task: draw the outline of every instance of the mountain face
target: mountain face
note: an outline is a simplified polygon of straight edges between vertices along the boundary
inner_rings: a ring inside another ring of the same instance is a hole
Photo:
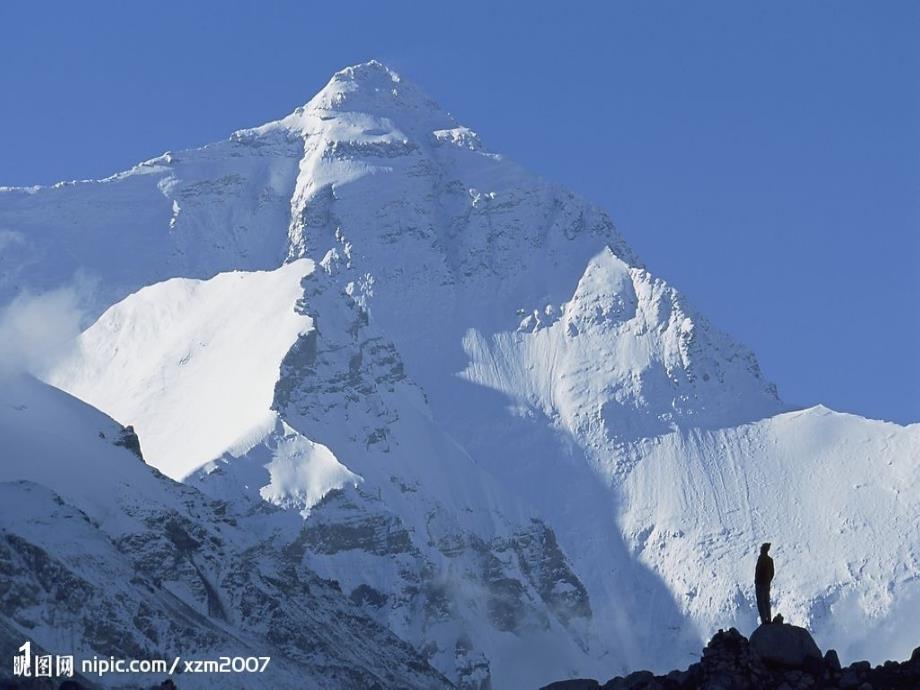
[[[43,648],[89,660],[96,656],[134,659],[215,658],[222,656],[272,656],[271,662],[257,683],[279,688],[326,687],[449,687],[448,681],[426,663],[416,650],[349,604],[336,584],[321,578],[286,553],[290,543],[279,536],[298,529],[282,511],[263,511],[263,519],[273,523],[272,537],[257,534],[235,506],[209,499],[203,493],[169,480],[121,445],[122,427],[93,408],[29,377],[6,381],[0,396],[0,429],[5,450],[0,475],[0,566],[3,572],[0,594],[4,625],[15,645],[3,650],[11,655],[24,638],[38,641]],[[185,673],[179,682],[184,687],[213,688],[213,677]],[[244,674],[222,678],[222,687],[252,688],[254,680]],[[134,677],[133,682],[158,683],[163,677]],[[125,679],[116,674],[102,680],[121,685]]]
[[[312,623],[273,619],[278,607],[252,608],[239,618],[203,609],[190,585],[169,592],[225,631],[243,631],[252,646],[279,645],[295,673],[315,673],[315,658],[302,652],[323,621],[335,619],[344,629],[325,655],[343,670],[337,686],[434,686],[442,676],[462,688],[534,688],[558,678],[680,666],[717,627],[754,628],[752,573],[760,541],[775,543],[775,608],[848,658],[906,655],[920,638],[918,425],[903,427],[817,408],[793,411],[763,377],[752,353],[709,324],[677,291],[642,265],[602,210],[489,151],[478,136],[389,69],[373,62],[341,70],[310,102],[287,117],[199,149],[167,154],[104,180],[0,190],[0,300],[90,282],[87,325],[74,348],[39,373],[43,379],[136,429],[147,462],[178,482],[155,480],[203,507],[184,513],[170,500],[136,537],[98,558],[121,564],[163,539],[167,515],[187,516],[188,529],[214,530],[217,510],[233,514],[233,544],[246,568],[284,570],[284,591],[259,590],[291,616],[303,611],[299,591],[319,592]],[[25,479],[50,502],[55,486],[15,468],[4,477],[17,492]],[[221,596],[236,603],[255,582],[225,576]],[[221,639],[190,634],[176,642],[185,650],[218,650]],[[49,553],[57,544],[36,528],[28,543]],[[0,614],[25,634],[17,608],[7,600]],[[375,631],[359,645],[347,636],[365,624]],[[88,646],[107,656],[106,641],[79,633]],[[136,591],[124,600],[149,605],[150,592]],[[3,534],[30,518],[7,516]],[[82,576],[93,587],[104,578],[99,570]],[[176,623],[162,607],[158,625]]]

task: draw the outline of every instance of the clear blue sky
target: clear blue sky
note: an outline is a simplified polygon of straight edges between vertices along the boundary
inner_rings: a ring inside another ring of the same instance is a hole
[[[0,186],[103,176],[161,153],[224,138],[233,130],[279,117],[307,100],[339,67],[377,57],[415,81],[499,151],[608,208],[625,236],[653,271],[674,283],[719,326],[753,348],[786,401],[802,405],[823,402],[833,408],[903,422],[920,419],[920,2],[509,2],[259,2],[5,2],[0,5]]]

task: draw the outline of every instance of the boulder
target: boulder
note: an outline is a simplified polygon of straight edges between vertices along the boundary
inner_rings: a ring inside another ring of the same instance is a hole
[[[811,665],[812,660],[822,660],[822,655],[812,636],[806,629],[793,625],[773,623],[762,625],[751,635],[750,646],[753,652],[763,661],[768,664],[788,668],[803,669],[807,665]]]

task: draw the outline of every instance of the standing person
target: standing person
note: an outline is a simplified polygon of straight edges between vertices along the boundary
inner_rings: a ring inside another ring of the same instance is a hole
[[[755,570],[755,588],[757,605],[760,617],[763,624],[771,623],[770,587],[774,574],[774,568],[773,559],[767,554],[772,544],[768,543],[763,543],[761,547]]]

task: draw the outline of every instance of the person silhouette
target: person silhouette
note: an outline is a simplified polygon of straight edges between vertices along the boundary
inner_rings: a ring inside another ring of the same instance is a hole
[[[771,544],[769,543],[762,543],[755,571],[755,589],[757,606],[760,617],[763,624],[771,623],[770,587],[774,574],[774,567],[773,560],[768,554]]]

